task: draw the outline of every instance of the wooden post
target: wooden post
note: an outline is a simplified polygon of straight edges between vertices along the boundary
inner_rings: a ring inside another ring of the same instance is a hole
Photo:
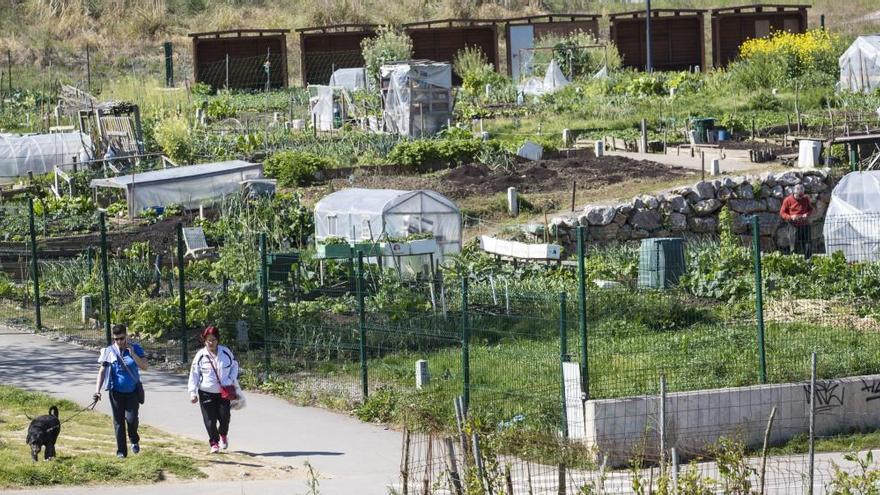
[[[575,212],[576,191],[576,181],[572,182],[571,204],[571,212]]]

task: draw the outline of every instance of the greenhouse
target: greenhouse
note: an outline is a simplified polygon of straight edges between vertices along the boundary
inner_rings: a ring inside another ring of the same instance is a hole
[[[840,75],[840,90],[868,93],[880,87],[880,35],[868,35],[858,37],[843,54],[839,59]]]
[[[0,133],[0,177],[11,178],[27,176],[29,172],[36,174],[50,173],[56,165],[66,164],[70,169],[75,161],[86,161],[91,159],[92,142],[88,135],[78,132],[63,133],[40,134],[28,135],[4,134]]]
[[[406,238],[415,234],[432,233],[438,245],[439,257],[460,252],[462,241],[460,210],[452,201],[436,192],[425,190],[408,191],[385,189],[368,189],[352,188],[338,191],[322,198],[315,207],[316,240],[320,242],[333,237],[341,237],[352,243],[363,241],[377,242],[384,239]]]
[[[129,216],[132,217],[138,212],[151,207],[164,207],[170,205],[179,205],[188,208],[211,205],[224,196],[237,192],[241,182],[262,177],[262,164],[237,160],[169,168],[136,174],[91,180],[91,188],[112,188],[125,190]]]
[[[843,177],[833,190],[830,203],[826,214],[823,231],[827,253],[842,252],[848,261],[880,261],[880,171],[851,172]]]

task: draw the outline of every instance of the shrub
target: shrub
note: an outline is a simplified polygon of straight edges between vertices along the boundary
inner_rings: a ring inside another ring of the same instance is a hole
[[[361,49],[369,77],[377,80],[380,75],[380,69],[382,65],[393,61],[411,59],[413,51],[411,37],[388,26],[381,26],[378,31],[376,37],[364,39],[361,43]]]
[[[507,81],[505,77],[494,70],[493,66],[489,62],[486,56],[480,48],[473,46],[467,46],[455,53],[453,64],[454,71],[462,78],[462,88],[473,96],[482,96],[487,85],[494,87],[503,87]]]
[[[161,148],[164,154],[176,162],[181,163],[187,163],[192,161],[194,153],[191,130],[186,120],[181,117],[170,117],[157,124],[154,128],[154,138],[156,142]]]
[[[400,142],[390,152],[387,159],[390,163],[414,167],[432,163],[442,163],[456,165],[471,162],[486,146],[483,142],[475,139],[439,139],[435,140],[417,140]]]
[[[748,89],[801,85],[806,81],[820,84],[834,80],[838,71],[838,62],[837,57],[841,48],[839,36],[823,29],[816,29],[798,34],[785,31],[776,32],[771,37],[751,39],[743,43],[740,48],[740,60],[731,66],[731,71],[739,83]]]
[[[330,160],[309,152],[289,151],[282,151],[273,154],[265,160],[264,167],[266,175],[277,179],[280,186],[285,187],[304,186],[313,182],[317,173],[331,166]]]

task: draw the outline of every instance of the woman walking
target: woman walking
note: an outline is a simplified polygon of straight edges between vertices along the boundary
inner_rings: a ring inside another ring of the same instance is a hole
[[[123,458],[127,457],[128,451],[126,440],[126,432],[131,444],[131,450],[135,455],[140,452],[138,431],[139,419],[139,405],[143,404],[144,396],[139,371],[146,370],[148,366],[143,348],[139,345],[128,341],[126,325],[119,324],[113,326],[111,333],[114,343],[102,350],[98,362],[100,366],[96,380],[96,390],[93,398],[96,402],[101,399],[101,389],[108,390],[112,411],[117,447],[117,457]]]
[[[218,453],[220,449],[228,449],[228,432],[231,414],[231,400],[235,399],[236,382],[238,375],[238,364],[229,348],[219,345],[220,336],[219,329],[210,325],[201,333],[204,346],[195,356],[192,363],[188,387],[192,404],[199,403],[209,439],[211,453]]]

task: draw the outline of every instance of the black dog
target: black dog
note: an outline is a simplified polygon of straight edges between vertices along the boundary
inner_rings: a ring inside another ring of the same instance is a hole
[[[33,461],[37,461],[41,448],[45,446],[44,458],[48,460],[55,457],[55,444],[60,432],[61,424],[57,407],[52,405],[49,409],[49,414],[36,417],[31,422],[28,429],[26,441],[31,447]]]

